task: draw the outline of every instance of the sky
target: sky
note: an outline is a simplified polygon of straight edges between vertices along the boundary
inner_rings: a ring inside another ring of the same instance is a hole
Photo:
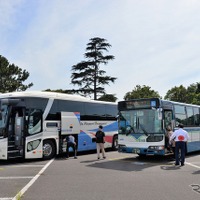
[[[82,61],[86,60],[84,56],[87,44],[91,38],[98,37],[106,39],[111,46],[105,55],[114,55],[116,58],[100,68],[106,71],[105,75],[118,78],[115,82],[104,87],[107,94],[115,94],[118,100],[122,100],[127,92],[131,92],[137,85],[145,85],[156,91],[163,97],[173,87],[183,85],[185,88],[194,83],[200,82],[200,0],[0,0],[0,54],[8,59],[9,63],[13,63],[23,69],[29,72],[30,76],[24,84],[33,82],[34,86],[27,91],[45,90],[68,89],[78,88],[71,84],[72,66]]]

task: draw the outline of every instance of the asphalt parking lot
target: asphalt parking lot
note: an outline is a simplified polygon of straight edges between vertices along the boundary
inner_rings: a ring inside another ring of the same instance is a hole
[[[78,159],[71,158],[67,160],[63,157],[58,157],[49,161],[38,160],[20,161],[0,161],[0,200],[13,200],[18,198],[24,200],[46,199],[51,200],[66,200],[71,199],[76,200],[99,200],[103,199],[114,200],[128,199],[146,200],[144,199],[153,200],[191,199],[195,200],[200,198],[200,153],[191,154],[186,156],[186,165],[183,167],[177,167],[173,165],[174,161],[169,157],[152,157],[140,158],[136,155],[130,154],[121,154],[115,151],[106,152],[107,156],[106,160],[97,160],[95,153],[78,155]]]

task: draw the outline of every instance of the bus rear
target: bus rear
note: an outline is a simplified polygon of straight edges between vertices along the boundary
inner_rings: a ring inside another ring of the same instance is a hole
[[[118,142],[119,146],[118,151],[124,153],[135,153],[139,155],[165,155],[165,136],[163,128],[162,109],[160,106],[160,100],[157,98],[152,98],[150,99],[139,99],[127,101],[122,101],[118,103],[119,116],[118,121]]]

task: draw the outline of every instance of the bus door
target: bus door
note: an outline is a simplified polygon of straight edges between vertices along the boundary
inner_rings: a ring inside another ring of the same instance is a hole
[[[169,147],[169,137],[167,133],[167,131],[172,130],[173,130],[174,126],[174,121],[172,117],[172,110],[164,110],[164,123],[165,139],[165,148],[168,149]]]
[[[23,157],[24,153],[24,107],[20,106],[16,106],[21,103],[20,99],[1,99],[0,104],[0,155],[0,159],[7,159],[12,158]]]
[[[80,132],[80,113],[78,112],[61,112],[61,132],[60,130],[61,145],[63,149],[62,151],[65,151],[63,146],[65,146],[65,144],[63,144],[62,140],[69,135],[73,135],[74,136],[78,147],[78,135]]]
[[[24,156],[24,151],[25,133],[25,126],[24,122],[25,118],[25,108],[21,107],[12,107],[12,108],[10,111],[10,116],[8,124],[8,159],[11,158],[25,157]]]
[[[169,125],[172,130],[173,130],[174,126],[174,122],[172,118],[172,110],[164,110],[164,128],[168,127]]]

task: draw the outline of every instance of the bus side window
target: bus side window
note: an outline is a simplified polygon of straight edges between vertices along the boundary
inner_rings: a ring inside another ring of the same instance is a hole
[[[199,126],[200,124],[200,119],[199,108],[194,108],[194,122],[196,126]]]
[[[172,111],[165,111],[164,113],[165,127],[170,126],[171,126],[172,122]]]
[[[32,109],[34,110],[31,110],[28,120],[28,134],[31,135],[38,133],[42,131],[42,114],[41,110],[36,109]]]

